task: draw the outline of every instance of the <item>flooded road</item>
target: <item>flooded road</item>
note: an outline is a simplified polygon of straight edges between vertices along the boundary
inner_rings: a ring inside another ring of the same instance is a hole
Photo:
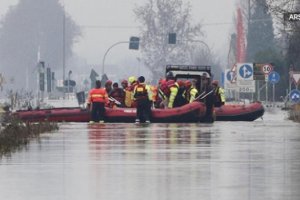
[[[33,200],[56,200],[65,199],[80,200],[85,199],[94,200],[139,200],[143,199],[182,200],[194,199],[223,200],[256,200],[275,199],[296,200],[300,199],[300,124],[286,120],[286,114],[279,110],[272,113],[266,113],[263,120],[259,119],[253,122],[216,122],[212,124],[154,124],[146,125],[124,124],[105,124],[91,125],[80,123],[62,124],[59,131],[42,135],[39,141],[32,141],[28,147],[0,160],[0,189],[1,199],[10,200],[28,199]]]

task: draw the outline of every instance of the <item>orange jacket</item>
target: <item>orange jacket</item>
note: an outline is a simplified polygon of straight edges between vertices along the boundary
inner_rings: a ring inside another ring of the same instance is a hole
[[[88,103],[99,102],[103,103],[107,103],[109,102],[108,97],[108,95],[105,89],[106,88],[95,88],[90,90],[88,99]]]

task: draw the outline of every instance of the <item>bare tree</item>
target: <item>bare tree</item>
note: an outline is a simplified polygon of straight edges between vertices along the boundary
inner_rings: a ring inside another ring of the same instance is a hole
[[[184,4],[182,0],[148,0],[145,5],[135,8],[134,11],[136,18],[141,24],[141,45],[142,59],[144,63],[151,71],[156,79],[163,76],[164,68],[165,64],[192,64],[192,55],[191,53],[193,49],[192,41],[199,40],[203,35],[200,24],[192,25],[191,20],[191,5],[188,3]],[[177,33],[177,44],[168,44],[168,33]],[[202,46],[203,49],[208,47]]]

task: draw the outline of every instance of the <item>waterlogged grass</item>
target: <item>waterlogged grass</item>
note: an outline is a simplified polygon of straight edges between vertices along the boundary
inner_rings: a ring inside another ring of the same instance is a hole
[[[296,104],[294,104],[291,108],[291,110],[289,112],[289,119],[297,122],[300,122],[300,103]]]
[[[4,155],[8,155],[11,153],[21,149],[25,147],[29,143],[32,138],[38,138],[41,133],[43,133],[48,132],[59,129],[57,123],[50,122],[30,123],[24,123],[18,120],[19,119],[10,118],[1,126],[0,135],[0,158]]]

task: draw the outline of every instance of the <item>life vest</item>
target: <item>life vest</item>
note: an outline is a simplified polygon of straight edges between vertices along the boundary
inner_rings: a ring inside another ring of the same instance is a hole
[[[157,100],[158,96],[157,92],[158,93],[157,87],[155,86],[150,86],[150,89],[152,93],[152,101],[155,102]]]
[[[132,97],[132,92],[127,88],[123,91],[125,91],[125,100],[124,100],[126,108],[127,107],[131,107],[132,105],[132,100],[133,102]]]
[[[198,93],[198,90],[196,88],[192,87],[191,87],[188,89],[187,90],[185,94],[185,97],[188,103],[189,103],[193,102],[196,97]]]
[[[88,103],[98,102],[103,103],[108,103],[108,96],[106,91],[105,88],[96,88],[92,89],[89,93]]]
[[[165,82],[161,84],[159,89],[164,95],[168,97],[170,94],[170,88],[169,90],[167,82]]]
[[[167,83],[169,90],[170,91],[169,94],[168,98],[169,98],[168,106],[169,108],[173,108],[175,99],[178,93],[178,89],[179,87],[178,83],[173,80],[169,80]]]
[[[215,102],[218,103],[225,103],[225,97],[224,90],[222,89],[223,88],[217,87],[214,92],[215,96]]]
[[[136,88],[137,82],[133,82],[132,84],[125,89],[125,106],[128,107],[136,107],[136,105],[133,98],[133,93],[135,86]]]
[[[134,88],[139,84],[137,82],[133,82],[128,88],[129,91],[134,91]]]
[[[148,92],[145,84],[139,84],[135,87],[134,92],[134,99],[138,100],[149,99],[148,96]]]

